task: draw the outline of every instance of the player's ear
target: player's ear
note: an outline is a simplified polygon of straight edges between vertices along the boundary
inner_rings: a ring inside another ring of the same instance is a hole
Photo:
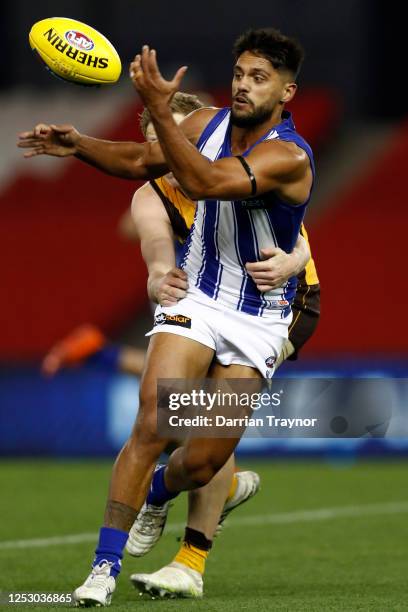
[[[289,82],[284,84],[283,93],[280,101],[285,104],[291,101],[293,98],[296,92],[297,88],[297,84],[293,82]]]

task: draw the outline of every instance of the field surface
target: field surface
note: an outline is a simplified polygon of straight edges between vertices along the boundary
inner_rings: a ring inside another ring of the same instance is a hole
[[[359,463],[352,465],[300,462],[293,463],[241,462],[242,468],[256,469],[262,477],[262,489],[255,498],[231,514],[226,527],[216,542],[207,564],[204,599],[200,601],[182,600],[162,601],[140,598],[128,580],[128,575],[135,571],[152,571],[169,562],[177,550],[185,512],[185,496],[180,496],[171,512],[167,531],[154,551],[144,559],[136,560],[127,555],[111,608],[115,611],[134,610],[156,612],[185,610],[230,611],[270,611],[311,612],[352,611],[389,612],[408,610],[408,463]],[[81,462],[7,461],[0,462],[0,591],[4,594],[10,592],[70,592],[84,580],[88,572],[102,515],[110,470],[110,463]],[[3,604],[0,609],[64,610],[68,606],[11,606]]]

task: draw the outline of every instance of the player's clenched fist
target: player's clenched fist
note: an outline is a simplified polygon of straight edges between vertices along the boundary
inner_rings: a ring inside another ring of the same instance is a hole
[[[76,154],[76,146],[81,136],[79,132],[71,125],[50,125],[39,123],[33,130],[20,133],[19,136],[18,147],[28,149],[27,153],[24,153],[24,157],[28,158],[40,155],[49,155],[63,157]]]
[[[154,301],[158,303],[162,306],[173,306],[181,299],[185,297],[188,287],[187,274],[182,270],[178,268],[172,268],[166,275],[154,278],[149,278],[148,285],[148,289],[149,297]]]

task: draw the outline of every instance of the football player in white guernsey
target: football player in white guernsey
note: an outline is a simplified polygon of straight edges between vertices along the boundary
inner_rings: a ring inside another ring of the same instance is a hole
[[[131,66],[131,77],[151,115],[158,138],[156,143],[117,143],[98,140],[81,134],[71,126],[41,126],[23,136],[23,146],[31,148],[31,154],[72,155],[109,173],[126,178],[150,179],[172,171],[186,193],[197,202],[196,218],[173,296],[180,299],[176,306],[158,307],[156,325],[152,331],[146,365],[142,381],[139,414],[130,438],[120,453],[114,466],[105,516],[91,574],[73,596],[80,605],[109,605],[130,528],[143,505],[139,517],[152,518],[182,491],[205,486],[228,460],[240,438],[191,438],[172,453],[167,466],[156,467],[157,458],[170,440],[159,437],[157,430],[157,378],[198,379],[205,377],[214,362],[220,378],[240,378],[258,380],[273,375],[275,362],[286,339],[291,316],[290,305],[296,286],[294,281],[276,290],[262,292],[258,287],[263,272],[254,280],[246,268],[247,262],[262,261],[262,251],[272,243],[289,253],[293,249],[310,195],[314,178],[313,156],[309,146],[297,133],[291,117],[283,108],[296,93],[296,80],[303,58],[303,51],[296,41],[271,28],[246,32],[236,42],[231,109],[204,109],[194,112],[177,127],[168,104],[178,88],[187,67],[180,68],[170,82],[160,75],[155,51],[145,45]],[[208,542],[204,534],[192,531],[190,545],[204,554]]]

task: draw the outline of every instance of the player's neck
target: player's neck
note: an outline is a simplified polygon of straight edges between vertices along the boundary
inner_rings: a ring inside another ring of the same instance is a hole
[[[282,116],[283,108],[280,106],[275,108],[270,117],[265,121],[260,124],[250,128],[245,128],[232,125],[231,138],[231,151],[233,155],[239,155],[245,152],[259,140],[265,134],[282,121]]]

